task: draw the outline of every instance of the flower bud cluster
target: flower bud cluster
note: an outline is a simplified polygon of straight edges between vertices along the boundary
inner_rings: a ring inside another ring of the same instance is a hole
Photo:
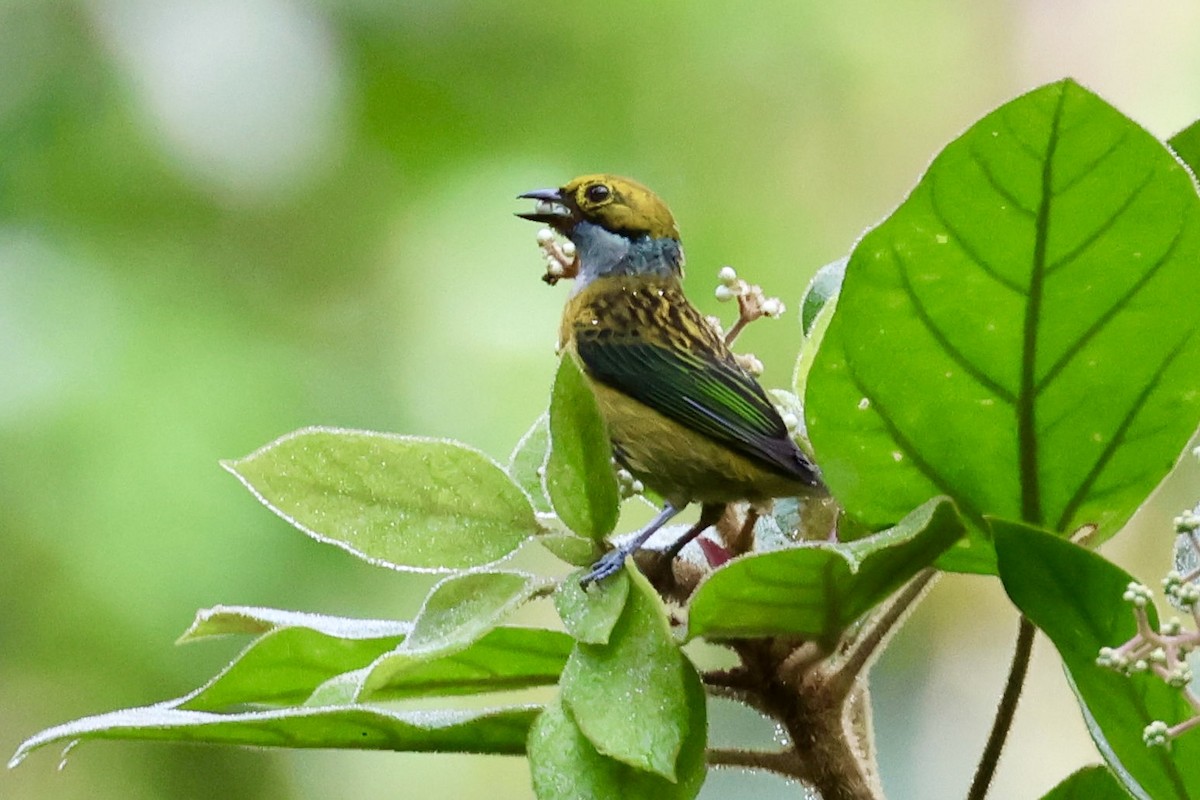
[[[616,475],[620,497],[624,499],[637,495],[641,495],[645,489],[643,482],[637,479],[626,469],[622,467],[616,467]]]
[[[718,301],[727,302],[737,297],[739,304],[740,316],[747,322],[763,317],[779,318],[787,309],[779,298],[767,297],[760,286],[750,284],[739,278],[735,270],[729,266],[724,266],[718,273],[718,285],[714,293]]]
[[[542,252],[546,262],[546,273],[543,279],[552,284],[564,277],[573,277],[578,269],[575,263],[576,250],[575,245],[569,241],[559,242],[553,230],[549,228],[541,228],[536,235],[537,243]]]
[[[1200,698],[1192,688],[1194,673],[1187,657],[1200,646],[1200,570],[1191,570],[1182,575],[1179,571],[1169,572],[1162,581],[1163,592],[1175,607],[1190,613],[1196,628],[1186,630],[1179,618],[1172,618],[1160,624],[1156,631],[1151,624],[1148,606],[1152,606],[1152,593],[1148,586],[1135,582],[1128,583],[1122,597],[1132,605],[1138,632],[1120,647],[1103,647],[1098,654],[1096,663],[1127,675],[1150,674],[1181,693],[1195,712],[1193,716],[1173,726],[1161,721],[1154,721],[1143,730],[1143,739],[1147,746],[1165,746],[1191,728],[1200,726]],[[1184,535],[1179,538],[1193,549],[1200,550],[1200,540],[1195,534],[1199,521],[1195,511],[1186,513],[1175,520],[1175,530]]]

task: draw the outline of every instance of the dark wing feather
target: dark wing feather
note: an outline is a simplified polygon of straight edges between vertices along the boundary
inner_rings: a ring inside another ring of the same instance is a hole
[[[636,336],[610,329],[576,328],[576,351],[592,378],[630,396],[675,421],[737,451],[771,469],[811,485],[818,485],[814,469],[789,436],[785,425],[758,382],[733,361],[732,355],[721,345],[714,346],[713,335],[681,337],[681,331],[654,331],[656,315],[648,315],[650,327]],[[695,324],[708,325],[689,305],[684,331],[696,331]]]

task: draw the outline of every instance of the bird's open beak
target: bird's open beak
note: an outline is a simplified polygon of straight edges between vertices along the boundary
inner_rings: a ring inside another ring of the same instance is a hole
[[[539,189],[524,193],[518,196],[519,199],[532,199],[538,201],[534,211],[525,213],[517,213],[516,215],[524,219],[550,225],[561,224],[570,220],[573,216],[571,211],[564,202],[560,189]]]

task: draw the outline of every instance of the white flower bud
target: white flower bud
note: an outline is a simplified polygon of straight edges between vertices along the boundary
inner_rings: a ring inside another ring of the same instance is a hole
[[[735,293],[728,285],[723,284],[716,287],[715,292],[716,299],[720,302],[727,302],[731,300],[735,297]]]
[[[718,279],[723,285],[730,286],[737,281],[737,272],[730,266],[723,266],[718,273]]]
[[[1164,721],[1154,721],[1145,727],[1143,731],[1143,741],[1148,746],[1163,746],[1167,744],[1169,737],[1169,728]]]
[[[749,373],[754,376],[760,376],[764,369],[764,365],[757,357],[752,354],[737,354],[735,357],[738,363]]]
[[[563,255],[568,258],[574,258],[576,251],[576,247],[574,243],[566,240],[560,247],[560,249]]]
[[[537,241],[539,245],[546,245],[553,241],[555,237],[554,232],[548,228],[542,228],[537,233]]]

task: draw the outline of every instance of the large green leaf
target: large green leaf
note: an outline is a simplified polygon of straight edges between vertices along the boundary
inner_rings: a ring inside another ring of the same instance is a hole
[[[1041,800],[1128,800],[1130,796],[1107,768],[1102,766],[1092,766],[1077,771],[1064,780],[1047,794]]]
[[[539,800],[682,800],[690,800],[698,794],[706,776],[705,752],[707,739],[706,704],[704,689],[694,670],[685,671],[684,685],[687,709],[687,734],[680,748],[673,781],[656,774],[642,771],[600,753],[580,729],[571,713],[560,703],[551,703],[534,724],[529,737],[528,754],[533,785]]]
[[[604,644],[577,643],[560,678],[563,701],[579,728],[599,752],[638,769],[676,780],[676,766],[680,751],[689,732],[689,715],[686,685],[688,674],[694,671],[673,638],[661,600],[640,572],[630,571],[628,596],[623,610]]]
[[[1187,800],[1200,784],[1200,737],[1184,735],[1173,742],[1170,748],[1146,746],[1141,736],[1146,725],[1158,719],[1171,724],[1190,717],[1193,712],[1181,693],[1150,674],[1123,675],[1095,663],[1102,647],[1117,647],[1135,634],[1136,625],[1130,604],[1121,598],[1133,577],[1099,555],[1048,533],[1015,523],[992,520],[1000,575],[1010,599],[1053,641],[1067,669],[1094,740],[1112,770],[1135,797],[1157,800]],[[1153,608],[1148,609],[1151,625],[1158,626]]]
[[[852,254],[835,312],[808,380],[806,407],[811,439],[826,481],[851,515],[878,530],[933,495],[950,495],[976,530],[974,554],[956,551],[945,567],[988,572],[993,562],[981,535],[984,515],[1020,519],[1061,532],[1094,522],[1102,539],[1116,532],[1172,466],[1200,419],[1200,339],[1194,301],[1200,293],[1200,203],[1191,177],[1159,141],[1107,104],[1069,80],[1025,94],[985,117],[939,154],[913,192],[887,220],[864,237]]]
[[[737,558],[714,573],[698,588],[689,606],[688,629],[691,637],[728,638],[793,635],[832,645],[847,627],[923,569],[927,568],[962,536],[964,527],[952,504],[943,498],[927,502],[890,530],[846,544],[816,543]]]
[[[286,520],[314,538],[338,546],[375,564],[396,568],[438,571],[465,568],[498,561],[516,549],[523,540],[541,531],[529,499],[498,464],[474,449],[449,441],[349,430],[310,428],[292,433],[239,460],[223,462],[262,502]]]
[[[614,529],[619,513],[619,493],[612,462],[611,444],[594,396],[574,358],[565,355],[560,361],[552,393],[549,415],[551,449],[546,465],[545,484],[557,515],[574,532],[594,540],[601,540]]]
[[[8,764],[11,769],[31,752],[49,744],[99,739],[130,739],[291,748],[334,748],[420,752],[443,752],[523,754],[529,729],[540,708],[531,705],[478,711],[399,712],[364,706],[317,708],[292,708],[232,714],[213,714],[158,705],[92,716],[43,731],[24,742]]]

